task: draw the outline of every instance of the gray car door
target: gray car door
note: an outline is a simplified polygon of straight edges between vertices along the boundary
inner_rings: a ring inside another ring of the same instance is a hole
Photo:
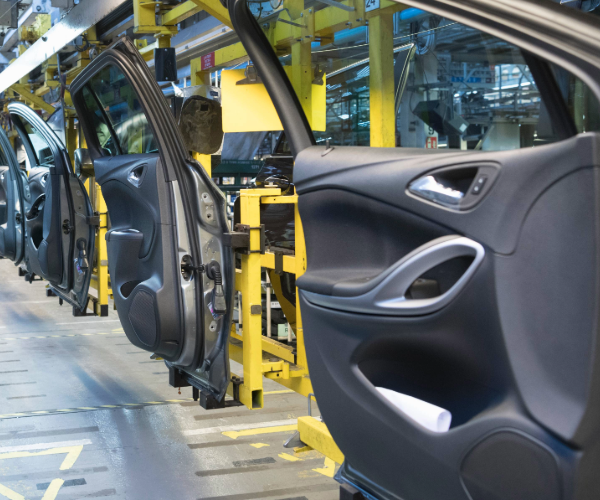
[[[34,110],[21,103],[11,103],[8,107],[12,123],[23,144],[31,170],[32,181],[43,186],[43,190],[36,189],[37,198],[27,201],[25,217],[26,241],[25,260],[29,271],[49,281],[54,291],[62,298],[81,311],[85,311],[88,300],[88,291],[92,273],[96,226],[90,201],[83,184],[74,173],[66,148],[54,132]]]
[[[124,37],[98,56],[73,82],[71,91],[93,162],[96,181],[100,184],[108,209],[112,228],[107,235],[109,269],[116,308],[125,332],[132,343],[165,359],[170,366],[183,373],[190,383],[222,400],[229,382],[228,344],[233,286],[233,259],[231,249],[224,245],[224,233],[228,232],[224,197],[198,163],[194,162],[185,148],[173,117],[153,76],[131,41]]]
[[[337,479],[369,498],[416,500],[593,500],[600,490],[600,373],[599,202],[600,133],[578,133],[548,61],[572,71],[600,98],[600,24],[597,19],[551,2],[500,0],[407,0],[402,2],[445,18],[444,27],[462,24],[516,45],[505,53],[522,53],[540,91],[547,113],[547,125],[557,134],[552,143],[501,151],[437,150],[317,145],[295,94],[267,40],[243,0],[230,0],[228,6],[233,25],[274,101],[295,157],[294,177],[306,242],[307,272],[297,280],[310,376],[324,421],[346,458]],[[433,431],[399,402],[406,396],[450,411],[451,428]],[[476,35],[469,49],[474,54],[481,43]],[[416,99],[409,112],[418,113]]]

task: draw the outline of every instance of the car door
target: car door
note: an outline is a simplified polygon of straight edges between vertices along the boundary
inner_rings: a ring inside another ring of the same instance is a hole
[[[0,253],[0,257],[8,259],[19,265],[23,259],[25,252],[25,229],[24,206],[26,199],[28,202],[30,195],[28,181],[25,172],[20,169],[15,155],[9,140],[4,131],[0,129]]]
[[[337,477],[354,497],[414,500],[522,500],[595,499],[600,491],[600,382],[598,228],[600,143],[598,98],[600,94],[599,23],[596,18],[551,2],[500,0],[403,0],[404,4],[424,10],[404,12],[406,32],[394,33],[394,39],[416,39],[420,58],[411,74],[395,140],[412,147],[362,147],[338,145],[333,128],[326,144],[318,146],[285,73],[243,0],[231,0],[228,5],[233,25],[273,99],[295,156],[294,177],[306,242],[307,271],[297,280],[310,375],[322,416],[346,459]],[[585,113],[569,99],[589,99]],[[360,126],[379,126],[363,119]],[[424,149],[437,143],[445,149]]]
[[[132,343],[165,359],[174,370],[183,372],[189,383],[221,400],[229,383],[228,338],[231,320],[233,281],[232,250],[224,245],[224,234],[228,232],[224,197],[199,164],[191,159],[164,98],[146,64],[130,40],[124,38],[102,53],[72,82],[71,91],[93,163],[95,175],[107,204],[112,229],[107,234],[108,263],[115,303],[124,331]]]
[[[35,274],[47,280],[58,295],[79,310],[84,311],[87,305],[89,284],[91,279],[96,225],[90,200],[83,185],[73,172],[67,150],[55,133],[34,110],[21,103],[10,103],[8,109],[12,123],[22,142],[30,168],[31,184],[37,188],[29,193],[37,196],[25,201],[26,250],[25,259],[29,274]]]

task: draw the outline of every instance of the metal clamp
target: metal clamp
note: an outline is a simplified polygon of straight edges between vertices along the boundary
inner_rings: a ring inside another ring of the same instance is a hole
[[[225,233],[223,236],[223,245],[230,247],[235,251],[239,253],[248,254],[257,253],[264,254],[266,245],[266,237],[264,224],[254,227],[242,224],[236,224],[235,228],[236,231],[229,233]],[[260,231],[260,250],[250,250],[250,235],[252,230],[256,230]]]
[[[248,65],[246,68],[244,73],[246,78],[243,79],[236,82],[236,85],[240,85],[257,84],[263,83],[257,71],[256,67],[252,65]]]

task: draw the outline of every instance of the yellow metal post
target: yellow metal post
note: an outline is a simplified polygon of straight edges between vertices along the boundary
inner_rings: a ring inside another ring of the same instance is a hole
[[[243,383],[240,388],[240,401],[250,409],[263,408],[262,361],[262,290],[260,286],[261,276],[260,231],[256,229],[250,229],[250,253],[241,256],[242,276],[241,284],[242,302],[243,372]],[[240,197],[241,219],[252,228],[258,228],[260,224],[260,202],[261,194],[260,190],[247,190],[242,192]]]
[[[369,24],[370,87],[370,146],[375,147],[395,147],[395,134],[396,126],[395,122],[394,93],[393,31],[393,13],[382,13],[379,15],[371,18]]]
[[[304,233],[297,202],[294,207],[295,219],[295,240],[296,268],[295,273],[297,279],[306,272],[306,251]],[[296,326],[297,348],[297,364],[307,369],[307,363],[303,328],[303,324],[301,316],[299,291],[296,287]],[[308,370],[305,371],[308,375]]]
[[[202,154],[194,152],[193,153],[193,158],[201,164],[201,165],[207,173],[210,178],[212,175],[212,156],[210,155]]]
[[[72,165],[74,165],[74,153],[77,147],[77,131],[75,127],[75,115],[69,112],[65,117],[65,133],[66,145],[67,149]]]
[[[97,234],[97,243],[96,245],[98,257],[98,269],[97,267],[98,285],[97,289],[98,295],[98,300],[95,305],[95,314],[99,316],[108,316],[108,301],[110,293],[108,283],[109,279],[108,268],[108,255],[107,250],[106,235],[108,228],[108,211],[106,203],[102,194],[101,187],[95,183],[96,193],[95,202],[96,200],[96,210],[99,214],[100,218],[100,225]]]
[[[291,46],[292,60],[292,84],[300,101],[304,111],[307,117],[312,116],[312,86],[313,74],[311,60],[311,43],[296,42]]]
[[[51,115],[55,110],[53,106],[47,103],[40,97],[31,92],[31,86],[28,84],[23,84],[19,83],[11,86],[10,89],[19,94],[24,101],[35,108],[44,110]]]

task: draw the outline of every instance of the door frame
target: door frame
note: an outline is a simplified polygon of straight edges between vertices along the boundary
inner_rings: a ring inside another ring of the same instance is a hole
[[[15,193],[18,198],[20,203],[21,225],[21,235],[20,250],[16,248],[18,258],[14,260],[15,266],[19,266],[25,257],[26,245],[25,206],[25,202],[26,198],[25,193],[25,187],[23,183],[24,179],[11,143],[3,129],[0,132],[0,147],[4,151],[8,164],[8,168],[12,175],[17,186],[17,193]]]

